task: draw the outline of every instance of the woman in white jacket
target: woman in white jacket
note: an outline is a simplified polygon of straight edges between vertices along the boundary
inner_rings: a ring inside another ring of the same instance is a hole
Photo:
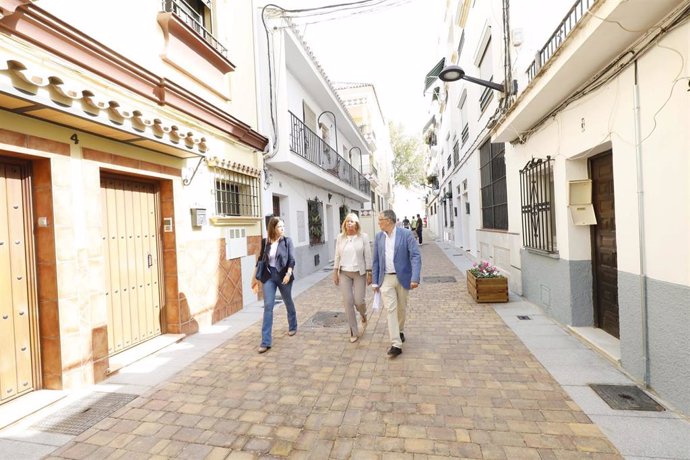
[[[344,219],[336,244],[333,279],[335,285],[339,286],[343,299],[343,305],[348,318],[351,342],[356,342],[359,337],[357,316],[355,312],[355,307],[362,318],[362,334],[368,320],[367,316],[365,298],[366,286],[372,283],[372,256],[369,238],[366,234],[361,232],[358,216],[351,212]]]

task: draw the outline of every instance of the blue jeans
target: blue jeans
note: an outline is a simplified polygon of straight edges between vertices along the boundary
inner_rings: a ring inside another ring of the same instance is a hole
[[[264,306],[264,310],[262,328],[262,339],[261,346],[266,347],[271,347],[272,339],[273,311],[275,305],[276,289],[280,291],[284,303],[286,307],[289,331],[297,331],[297,325],[296,309],[291,295],[292,281],[285,285],[283,284],[279,274],[275,268],[269,266],[271,277],[263,284]]]

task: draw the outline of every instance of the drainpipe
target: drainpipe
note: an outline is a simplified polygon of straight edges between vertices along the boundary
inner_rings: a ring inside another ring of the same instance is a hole
[[[634,63],[634,116],[637,184],[638,212],[639,265],[640,277],[640,308],[644,371],[644,386],[649,388],[650,380],[649,347],[649,332],[647,290],[646,261],[645,231],[644,210],[644,202],[642,160],[642,148],[640,107],[638,77],[638,70],[637,59]]]

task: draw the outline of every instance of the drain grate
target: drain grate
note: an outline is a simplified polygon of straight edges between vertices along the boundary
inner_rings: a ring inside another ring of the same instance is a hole
[[[457,281],[455,277],[451,276],[426,276],[428,277],[423,277],[423,282],[428,283],[454,283]]]
[[[321,311],[316,313],[303,324],[303,327],[324,328],[332,328],[344,326],[348,325],[346,313],[342,312],[325,311]]]
[[[39,431],[58,433],[75,436],[80,434],[93,426],[114,412],[138,397],[138,395],[118,393],[94,393],[69,405],[58,412],[49,416],[33,425],[32,428]]]
[[[531,318],[529,316],[525,315],[517,315],[517,318],[520,320],[531,320]]]
[[[590,384],[589,386],[614,410],[656,411],[664,411],[666,410],[643,391],[634,385],[616,385]]]

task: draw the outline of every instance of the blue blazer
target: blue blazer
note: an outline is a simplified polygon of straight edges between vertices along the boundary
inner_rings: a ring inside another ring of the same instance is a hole
[[[395,228],[396,234],[394,248],[394,266],[398,280],[405,289],[410,289],[410,285],[412,281],[419,283],[422,263],[418,244],[411,231],[403,228]],[[372,266],[373,276],[372,283],[381,286],[385,275],[385,241],[386,237],[383,231],[376,234],[374,245],[373,262]]]
[[[292,241],[289,237],[281,237],[278,243],[275,262],[277,270],[281,279],[285,276],[288,268],[293,268],[293,273],[290,282],[294,281],[294,269],[295,265],[294,248]],[[259,260],[264,260],[267,268],[268,268],[268,255],[266,252],[266,238],[263,238],[260,254],[257,260],[257,266]],[[262,276],[261,282],[266,282],[270,277],[270,273],[267,269]]]

